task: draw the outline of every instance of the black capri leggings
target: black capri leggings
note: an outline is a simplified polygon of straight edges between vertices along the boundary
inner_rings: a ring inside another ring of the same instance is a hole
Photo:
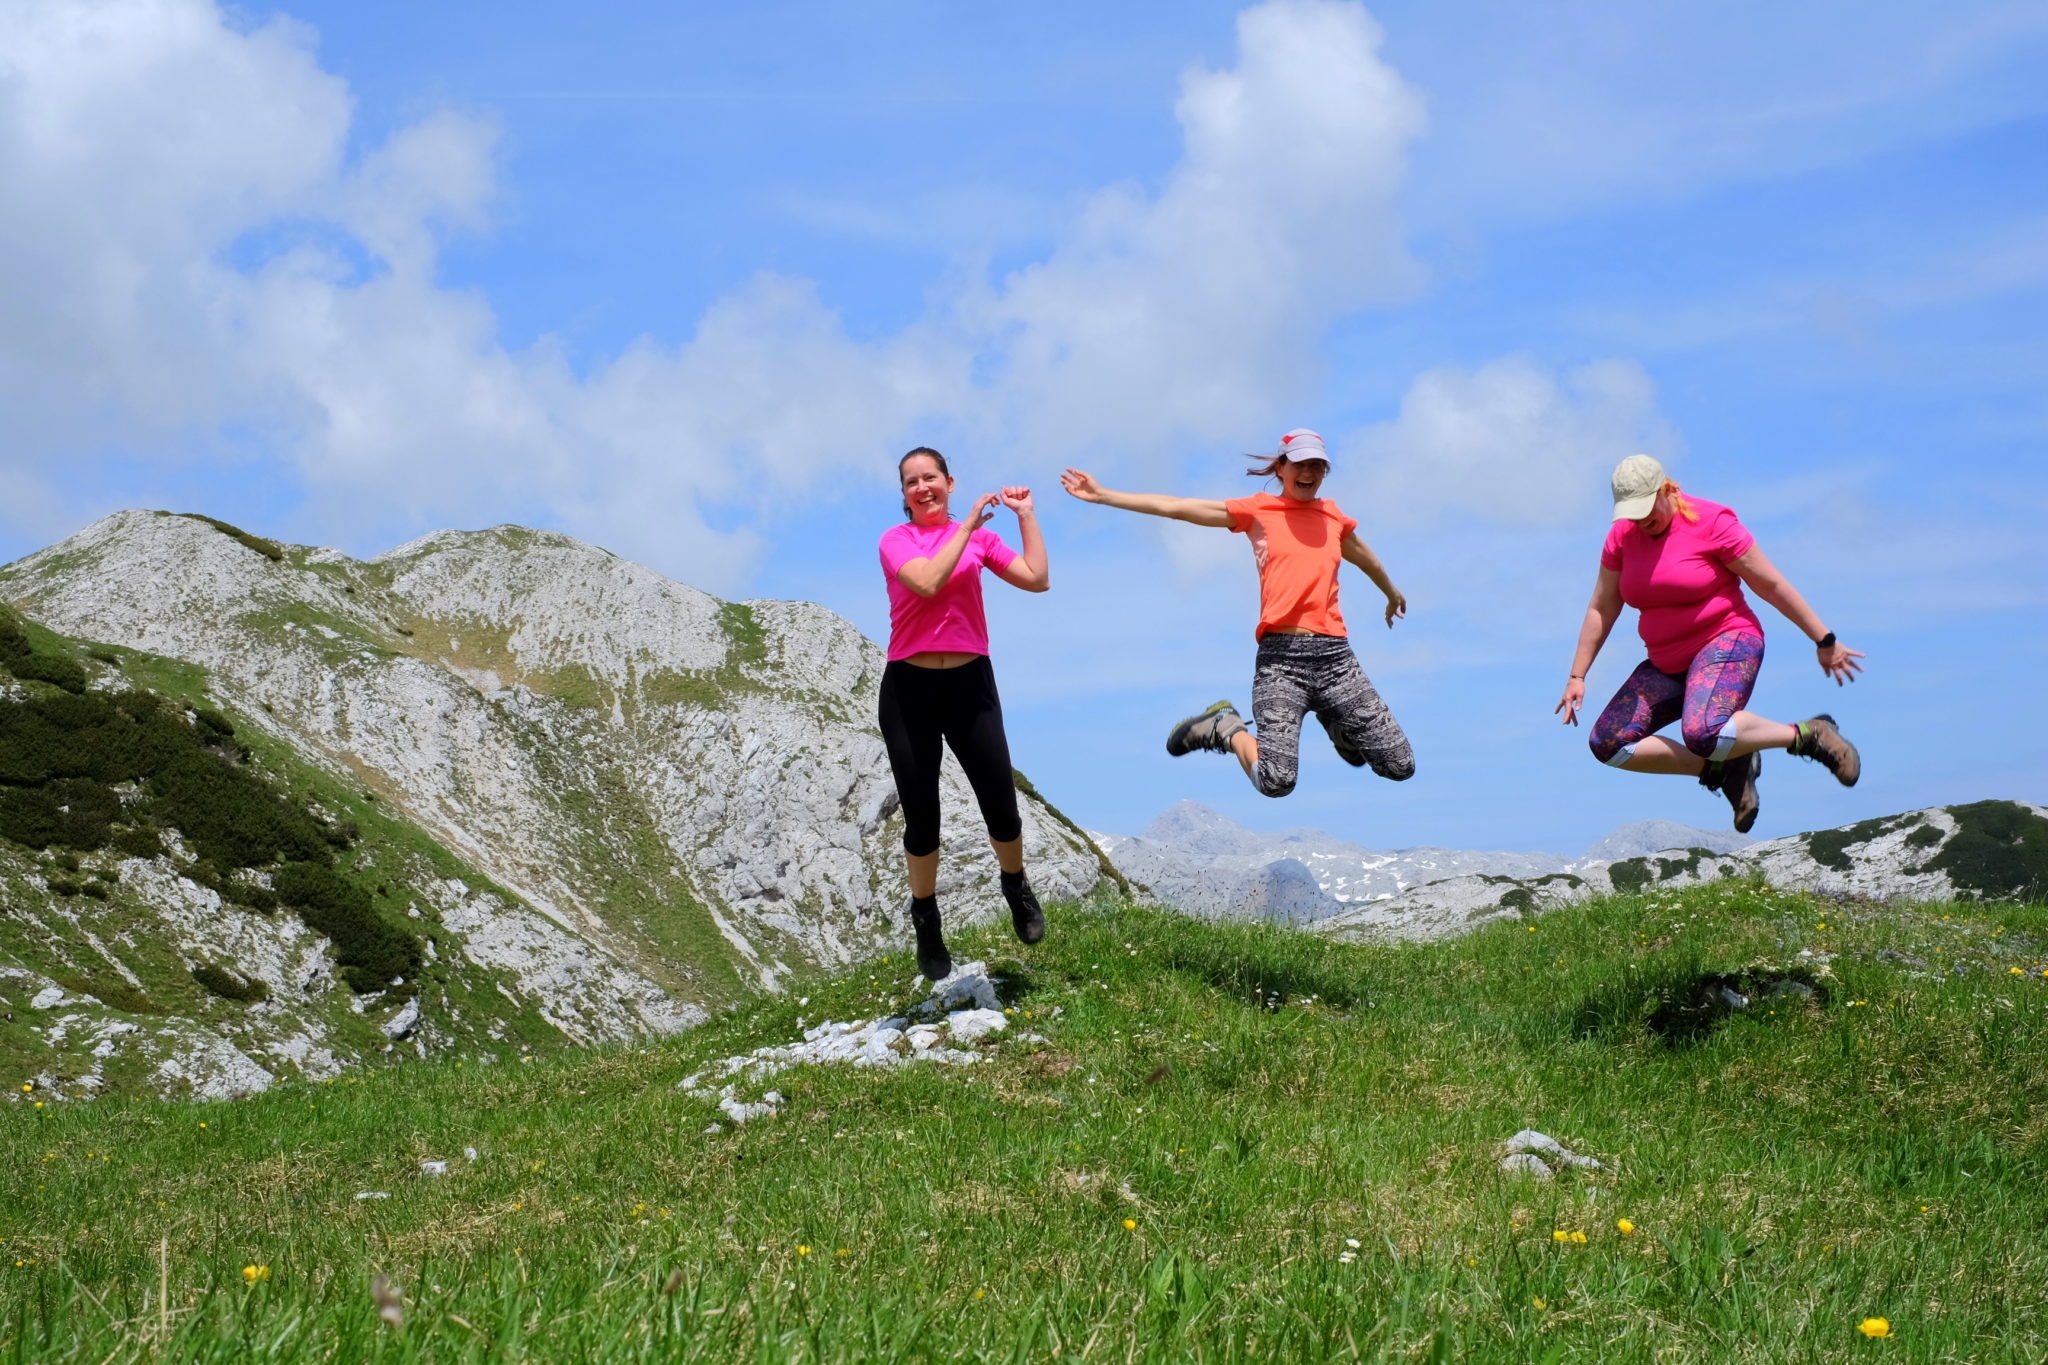
[[[951,747],[973,789],[992,840],[1006,843],[1021,836],[1021,820],[996,684],[990,659],[985,656],[951,669],[925,669],[900,660],[887,663],[880,687],[879,725],[885,741],[905,821],[904,848],[912,856],[926,856],[940,848],[940,796],[941,740]]]

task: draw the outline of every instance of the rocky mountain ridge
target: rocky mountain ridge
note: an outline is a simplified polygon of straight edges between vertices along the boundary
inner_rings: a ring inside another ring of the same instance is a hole
[[[1707,847],[1717,852],[1733,852],[1754,842],[1733,832],[1701,830],[1667,821],[1643,821],[1614,831],[1578,859],[1555,854],[1450,849],[1428,846],[1376,851],[1311,828],[1256,832],[1201,803],[1183,800],[1166,809],[1139,837],[1095,833],[1096,844],[1125,872],[1151,889],[1162,901],[1188,913],[1214,918],[1253,918],[1303,926],[1341,914],[1362,904],[1391,899],[1418,886],[1463,876],[1527,879],[1574,872],[1592,863],[1676,847]]]
[[[1204,918],[1265,920],[1341,937],[1438,938],[1465,931],[1497,916],[1525,914],[1582,897],[1738,876],[1756,876],[1780,888],[1884,899],[1960,900],[2048,895],[2048,809],[2027,802],[1989,801],[1912,812],[1759,843],[1728,833],[1651,820],[1624,826],[1594,844],[1583,857],[1418,848],[1376,852],[1309,828],[1258,833],[1201,804],[1185,800],[1168,809],[1140,837],[1094,834],[1099,846],[1161,901]]]

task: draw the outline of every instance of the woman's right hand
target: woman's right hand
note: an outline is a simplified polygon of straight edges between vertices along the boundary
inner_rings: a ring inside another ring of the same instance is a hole
[[[1554,714],[1562,712],[1564,716],[1563,724],[1576,726],[1578,723],[1577,714],[1583,703],[1585,692],[1585,685],[1582,678],[1569,678],[1560,702],[1554,710]]]
[[[1065,469],[1061,477],[1061,484],[1070,495],[1087,502],[1098,503],[1102,501],[1103,489],[1093,476],[1072,467]]]
[[[992,519],[996,507],[1001,506],[1002,496],[998,493],[990,493],[978,498],[965,525],[970,532],[979,529]]]

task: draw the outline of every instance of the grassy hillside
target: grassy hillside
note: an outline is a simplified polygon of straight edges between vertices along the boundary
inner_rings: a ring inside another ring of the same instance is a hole
[[[561,1034],[519,992],[515,976],[433,950],[453,943],[424,887],[449,878],[505,895],[359,786],[315,766],[216,698],[203,670],[133,650],[67,639],[0,605],[0,780],[0,1066],[82,1096],[206,1085],[209,1056],[192,1050],[190,1026],[247,1044],[284,1075],[302,1071],[292,1054],[262,1051],[264,1044],[290,1034],[318,1040],[321,1066],[382,1058],[390,1044],[375,1022],[418,996],[435,1045],[510,1054],[561,1044]],[[293,921],[315,936],[312,959],[332,965],[312,980],[265,982],[261,964],[236,955],[300,933]],[[177,915],[177,905],[204,890],[219,897],[210,922]],[[62,1007],[30,1008],[39,982],[55,982],[68,996]],[[177,1078],[168,1081],[158,1066],[178,1055]],[[158,1047],[132,1045],[161,1031]],[[128,1045],[96,1049],[108,1037]]]
[[[915,999],[902,957],[771,1000],[662,1045],[488,1065],[443,1063],[217,1104],[9,1105],[1,1126],[0,1353],[18,1360],[916,1360],[2039,1361],[2048,1214],[2047,908],[1843,905],[1727,883],[1677,894],[1608,898],[1428,947],[1355,946],[1135,911],[1053,915],[1052,937],[1026,957],[995,936],[959,945],[999,955],[1019,1033],[972,1067],[796,1071],[776,1078],[784,1113],[735,1129],[675,1085],[708,1059],[796,1037],[802,1023],[875,1016]],[[1535,1127],[1610,1165],[1536,1184],[1496,1169],[1500,1141]],[[1755,990],[1780,968],[1801,986],[1726,1018],[1705,1007],[1721,973]],[[393,1323],[380,1320],[372,1276],[390,1276]]]

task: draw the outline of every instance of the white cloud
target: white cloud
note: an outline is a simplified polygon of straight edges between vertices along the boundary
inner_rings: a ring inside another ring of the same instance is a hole
[[[503,344],[489,299],[438,282],[437,250],[448,233],[484,230],[497,187],[493,120],[438,111],[351,159],[352,100],[344,83],[318,65],[310,31],[286,19],[241,26],[209,0],[17,0],[0,14],[0,376],[0,447],[17,483],[47,477],[57,462],[111,451],[158,462],[207,457],[229,433],[257,432],[258,468],[306,491],[313,527],[347,541],[364,528],[540,516],[713,586],[738,586],[759,529],[742,511],[747,457],[772,453],[782,492],[871,469],[915,430],[971,431],[996,444],[1159,451],[1176,437],[1214,438],[1270,424],[1274,409],[1315,389],[1319,338],[1336,318],[1416,286],[1395,202],[1423,115],[1420,101],[1379,55],[1381,32],[1361,6],[1336,0],[1268,0],[1239,16],[1236,66],[1188,72],[1177,108],[1185,149],[1156,192],[1116,185],[1092,197],[1044,261],[997,282],[943,283],[925,319],[882,341],[854,341],[809,283],[765,275],[713,304],[685,341],[643,339],[579,375],[550,340],[516,352]]]
[[[1529,358],[1516,356],[1490,362],[1472,371],[1448,365],[1427,371],[1412,384],[1394,419],[1358,432],[1345,444],[1365,464],[1372,503],[1398,516],[1417,519],[1446,514],[1507,523],[1556,526],[1583,516],[1605,498],[1611,466],[1631,453],[1651,453],[1673,468],[1683,453],[1679,437],[1657,409],[1653,382],[1637,363],[1605,359],[1556,375]]]

